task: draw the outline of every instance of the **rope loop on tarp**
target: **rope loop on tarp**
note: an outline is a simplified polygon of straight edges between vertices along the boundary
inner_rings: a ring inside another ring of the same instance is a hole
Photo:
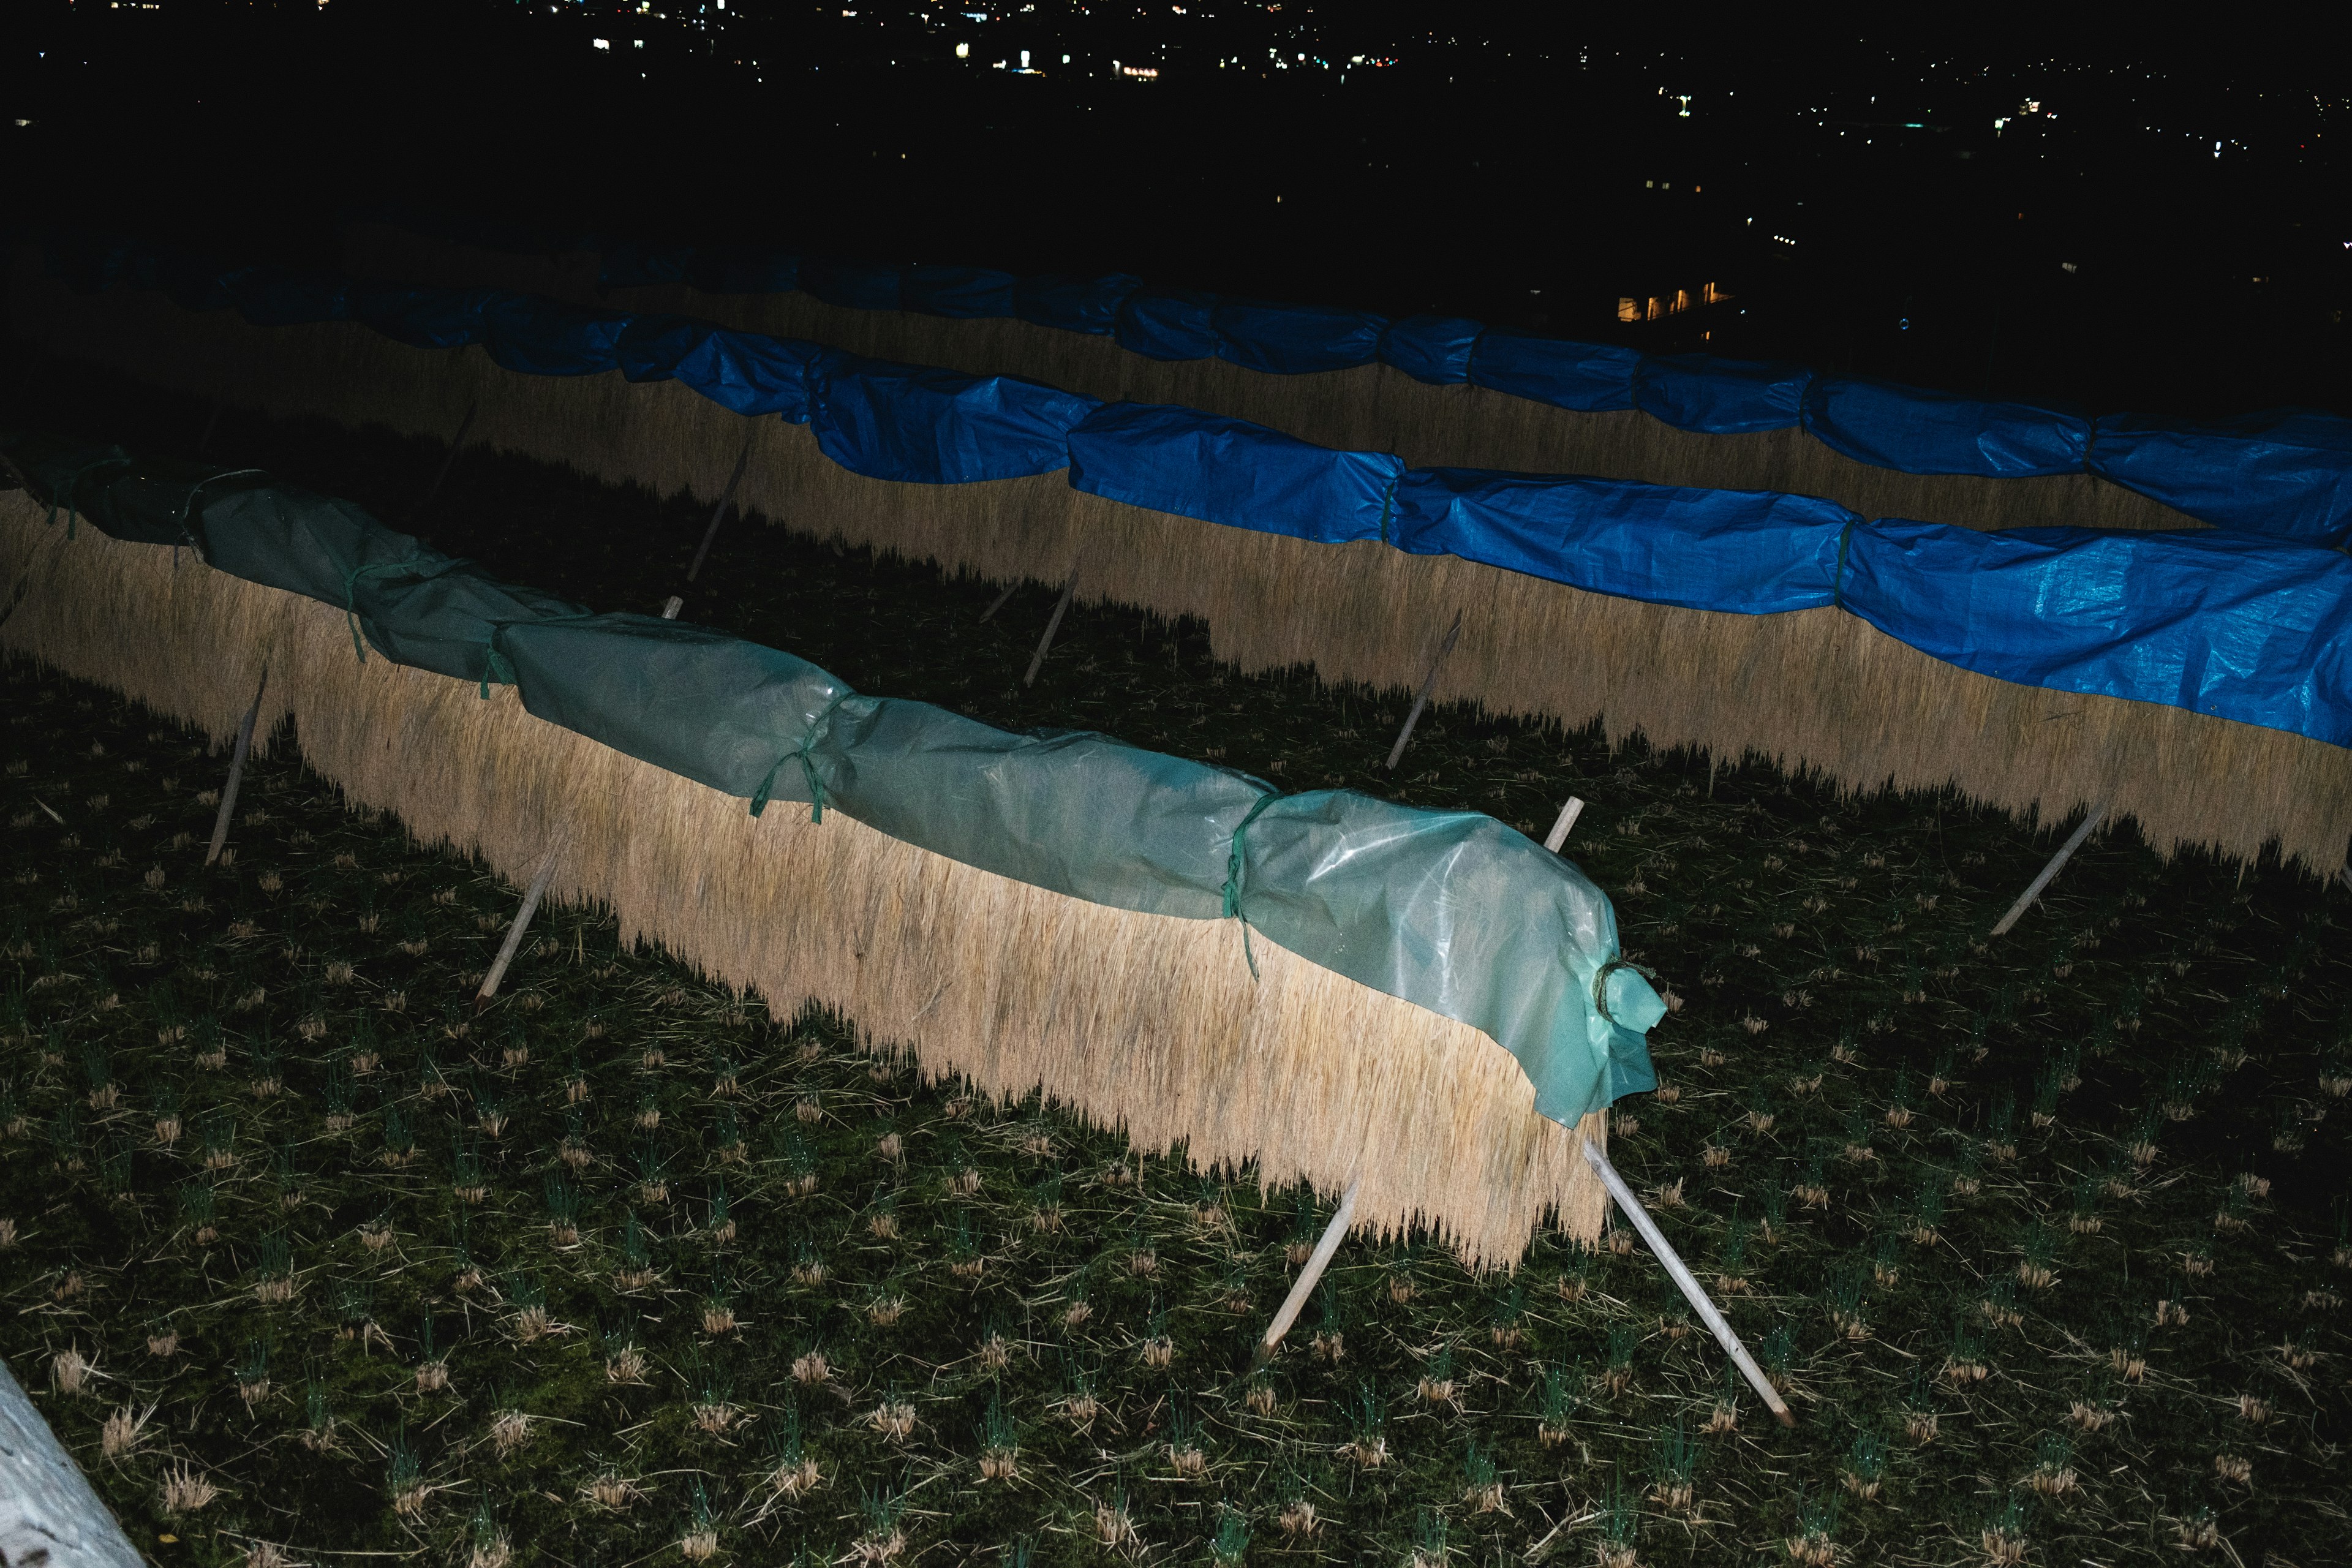
[[[266,475],[266,469],[247,468],[224,470],[209,475],[192,483],[184,499],[178,522],[182,538],[180,542],[192,549],[197,549],[197,543],[190,525],[197,495],[207,486],[222,479]],[[175,543],[174,562],[176,565],[179,544]]]
[[[1231,835],[1226,875],[1223,889],[1223,914],[1241,921],[1245,959],[1254,981],[1261,977],[1250,940],[1251,927],[1242,909],[1246,864],[1244,834],[1261,813],[1276,801],[1285,797],[1282,792],[1270,790],[1261,795]]]
[[[1609,1008],[1606,994],[1607,982],[1613,973],[1622,970],[1630,970],[1654,983],[1659,977],[1656,971],[1647,966],[1621,957],[1610,960],[1598,969],[1593,984],[1593,996],[1596,1008],[1602,1018],[1614,1026],[1622,1026]]]
[[[780,756],[768,771],[750,803],[750,815],[754,817],[761,816],[772,793],[776,775],[787,761],[798,760],[812,797],[812,824],[821,824],[826,793],[811,752],[824,732],[829,719],[841,703],[856,693],[845,688],[837,692],[812,721],[800,745]]]

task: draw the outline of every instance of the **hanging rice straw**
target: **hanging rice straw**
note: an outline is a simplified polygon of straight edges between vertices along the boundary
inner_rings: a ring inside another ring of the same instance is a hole
[[[477,1016],[489,1005],[544,894],[563,847],[561,837],[545,853],[496,957],[482,982],[474,1001],[473,1011]]]
[[[1993,928],[1990,934],[1996,937],[2006,934],[2058,874],[2105,815],[2106,805],[2101,803],[2092,805],[2083,821]]]
[[[267,683],[267,669],[265,666],[251,705],[241,721],[233,752],[231,766],[222,792],[215,826],[205,862],[207,868],[218,861],[224,850],[260,708]]]
[[[1256,1348],[1253,1361],[1259,1365],[1269,1360],[1305,1305],[1348,1231],[1354,1214],[1360,1181],[1350,1181],[1337,1209],[1283,1303]]]
[[[1793,1415],[1742,1345],[1738,1338],[1618,1172],[1595,1144],[1588,1140],[1581,1144],[1584,1157],[1719,1343],[1784,1426],[1795,1426]]]
[[[1463,613],[1459,609],[1430,667],[1384,765],[1388,771],[1393,771],[1406,749],[1428,700],[1440,670],[1455,645],[1461,626]]]

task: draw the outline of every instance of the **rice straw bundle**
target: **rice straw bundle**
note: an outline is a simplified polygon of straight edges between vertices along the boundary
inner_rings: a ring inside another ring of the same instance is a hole
[[[874,1041],[907,1046],[929,1079],[956,1074],[1006,1100],[1038,1089],[1154,1151],[1182,1143],[1196,1168],[1256,1160],[1268,1184],[1304,1180],[1332,1193],[1359,1179],[1356,1228],[1377,1237],[1430,1225],[1475,1264],[1510,1264],[1549,1213],[1574,1237],[1597,1237],[1607,1196],[1579,1152],[1579,1138],[1603,1139],[1603,1112],[1571,1129],[1535,1114],[1533,1087],[1512,1056],[1479,1031],[1339,976],[1256,936],[1254,982],[1234,922],[1134,914],[1038,889],[910,847],[832,811],[821,826],[788,811],[751,818],[740,802],[530,716],[508,687],[483,700],[473,685],[377,658],[358,662],[341,613],[313,600],[239,580],[172,551],[43,525],[44,507],[16,491],[0,495],[0,576],[27,588],[0,645],[125,693],[221,741],[243,715],[260,663],[270,666],[262,730],[290,717],[305,760],[355,803],[396,812],[419,838],[478,855],[519,882],[559,829],[570,836],[551,896],[611,908],[625,939],[657,942],[727,985],[758,991],[783,1012],[809,997],[854,1017]]]
[[[2323,875],[2340,865],[2352,833],[2352,754],[2323,742],[2165,706],[2014,685],[1947,665],[1831,608],[1756,616],[1689,610],[1601,595],[1451,557],[1409,556],[1378,543],[1321,544],[1146,510],[1072,489],[1061,474],[941,487],[863,479],[824,458],[807,427],[737,416],[675,382],[632,384],[616,374],[563,379],[502,371],[481,349],[413,350],[354,323],[257,329],[229,311],[187,312],[158,294],[74,295],[20,261],[12,289],[17,330],[159,384],[262,409],[439,437],[478,404],[477,439],[504,450],[565,464],[593,478],[713,500],[749,435],[752,450],[739,504],[771,518],[822,518],[835,537],[988,578],[1062,581],[1085,546],[1084,599],[1205,620],[1217,655],[1252,671],[1311,664],[1325,679],[1410,689],[1425,672],[1426,647],[1396,627],[1437,627],[1465,608],[1461,645],[1444,665],[1432,697],[1579,725],[1601,717],[1612,734],[1812,768],[1853,789],[1953,787],[2001,808],[2060,819],[2096,801],[2134,818],[2159,854],[2196,846],[2250,860],[2268,847]]]
[[[1454,466],[1541,473],[1567,472],[1698,488],[1771,489],[1831,498],[1865,517],[1893,516],[1984,529],[2059,525],[2166,530],[2208,526],[2143,495],[2086,473],[2015,479],[1909,474],[1846,458],[1799,428],[1727,436],[1682,431],[1637,409],[1582,414],[1473,384],[1428,385],[1385,363],[1307,374],[1268,374],[1216,359],[1163,362],[1125,349],[1113,340],[1005,318],[962,319],[828,305],[809,293],[714,294],[679,284],[604,290],[596,286],[602,258],[585,251],[530,258],[445,242],[374,222],[346,230],[345,269],[350,275],[456,288],[501,287],[601,308],[682,314],[765,335],[804,339],[872,356],[982,374],[1013,374],[1107,400],[1172,404],[1249,420],[1324,446],[1398,452],[1412,467]]]

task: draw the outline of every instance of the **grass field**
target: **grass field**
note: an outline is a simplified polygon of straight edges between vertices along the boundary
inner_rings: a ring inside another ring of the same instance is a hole
[[[364,1552],[455,1562],[1076,1562],[2111,1563],[2189,1557],[2307,1567],[2345,1559],[2352,966],[2337,916],[2352,895],[2265,867],[2157,860],[2125,828],[2098,835],[2011,936],[1986,934],[2057,837],[1950,797],[1843,797],[1800,775],[1447,710],[1431,716],[1395,776],[1380,772],[1404,697],[1219,670],[1199,629],[1091,610],[1069,617],[1034,689],[1018,684],[1055,595],[1033,585],[981,625],[996,588],[829,546],[817,518],[729,524],[687,615],[811,657],[867,691],[936,700],[1004,725],[1092,728],[1274,779],[1486,811],[1538,835],[1569,793],[1590,802],[1568,850],[1616,900],[1628,945],[1680,1002],[1652,1040],[1664,1088],[1618,1106],[1614,1153],[1798,1410],[1797,1430],[1777,1429],[1637,1245],[1539,1243],[1516,1272],[1474,1278],[1441,1247],[1349,1246],[1274,1365],[1253,1373],[1249,1350],[1328,1210],[1235,1171],[1201,1174],[1036,1103],[994,1104],[919,1078],[918,1041],[875,1041],[788,998],[726,995],[659,952],[621,951],[598,910],[546,910],[490,1013],[467,1010],[517,892],[340,802],[286,744],[250,773],[227,866],[201,867],[225,759],[114,697],[17,663],[5,671],[5,1016],[0,1016],[0,1351],[147,1552],[162,1563],[325,1563]],[[438,456],[422,446],[229,415],[213,452],[361,503],[499,572],[605,608],[653,609],[675,588],[708,514],[517,461],[466,456],[428,517],[415,505]],[[184,454],[205,411],[48,365],[42,422]]]

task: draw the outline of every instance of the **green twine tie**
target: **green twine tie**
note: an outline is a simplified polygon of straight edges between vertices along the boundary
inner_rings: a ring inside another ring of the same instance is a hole
[[[1604,963],[1596,973],[1593,987],[1593,997],[1596,1008],[1602,1018],[1616,1026],[1618,1023],[1607,1004],[1606,986],[1611,974],[1620,970],[1630,970],[1654,983],[1658,978],[1657,972],[1648,966],[1621,958],[1616,958]]]
[[[1240,920],[1244,938],[1244,955],[1254,981],[1261,977],[1250,939],[1250,925],[1241,908],[1245,877],[1245,856],[1244,835],[1258,816],[1276,801],[1284,797],[1281,792],[1269,790],[1259,797],[1234,830],[1230,840],[1227,871],[1223,889],[1223,912],[1224,916]]]
[[[518,678],[509,659],[499,649],[498,641],[509,623],[494,623],[486,642],[485,667],[479,688],[479,696],[484,701],[489,699],[489,688],[493,681],[509,686],[519,685]]]
[[[798,760],[812,797],[812,823],[822,824],[825,791],[811,753],[835,709],[856,692],[845,688],[833,697],[810,725],[800,746],[780,756],[765,775],[750,804],[750,815],[754,817],[761,816],[772,793],[776,774],[787,761]]]
[[[1832,589],[1832,605],[1843,609],[1843,580],[1846,565],[1851,537],[1859,520],[1848,521],[1841,531]]]
[[[189,488],[179,520],[179,526],[183,542],[192,549],[197,548],[190,524],[194,511],[196,497],[205,487],[222,479],[264,475],[266,471],[256,468],[220,471],[194,481]],[[175,567],[178,547],[175,543]]]
[[[69,542],[75,537],[78,510],[75,500],[75,492],[81,479],[93,469],[114,464],[129,467],[133,460],[118,446],[72,469],[51,500],[45,525],[54,526],[60,498],[67,510],[67,537]]]

